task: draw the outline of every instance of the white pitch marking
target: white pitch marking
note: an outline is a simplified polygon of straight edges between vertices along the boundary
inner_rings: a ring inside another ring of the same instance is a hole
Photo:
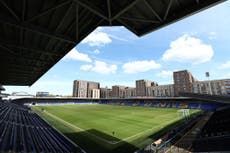
[[[103,141],[107,143],[112,144],[114,145],[122,142],[123,141],[130,139],[139,135],[146,132],[157,128],[158,127],[159,127],[165,123],[165,122],[162,123],[157,126],[150,128],[141,132],[126,138],[122,139],[118,141],[113,141],[107,140],[98,136],[87,131],[72,124],[52,114],[46,111],[45,112],[46,114],[56,119],[56,120],[60,120],[59,121],[64,123],[70,126],[75,129],[79,129],[77,130],[80,131],[78,130],[83,131]]]
[[[46,111],[45,113],[50,116],[56,119],[56,120],[60,120],[59,121],[64,123],[75,129],[77,129],[79,131],[83,131],[91,135],[92,135],[97,138],[101,140],[110,144],[114,144],[109,141],[96,135],[91,133],[87,131],[72,124],[54,115],[50,113],[49,113]]]

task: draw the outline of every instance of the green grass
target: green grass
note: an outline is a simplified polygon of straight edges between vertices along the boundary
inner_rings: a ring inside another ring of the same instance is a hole
[[[177,125],[181,122],[177,114],[178,109],[172,108],[167,108],[139,107],[122,106],[104,105],[94,104],[96,105],[72,105],[50,106],[38,106],[31,108],[35,111],[53,126],[79,145],[84,149],[90,153],[127,152],[125,153],[132,152],[150,143],[153,139],[160,135],[156,135],[157,132],[161,134],[168,130]],[[198,110],[190,110],[190,113],[198,112]]]

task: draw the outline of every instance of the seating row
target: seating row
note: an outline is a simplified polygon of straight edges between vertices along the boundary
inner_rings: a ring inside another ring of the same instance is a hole
[[[80,153],[84,152],[80,147],[76,145],[71,142],[65,137],[53,128],[36,114],[32,112],[29,108],[12,103],[6,102],[0,102],[0,152],[28,152],[39,153],[43,152],[48,153]]]

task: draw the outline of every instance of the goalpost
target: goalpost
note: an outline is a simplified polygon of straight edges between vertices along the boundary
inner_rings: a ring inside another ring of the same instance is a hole
[[[177,111],[178,118],[182,119],[185,118],[189,118],[190,117],[190,113],[189,109],[181,109]]]

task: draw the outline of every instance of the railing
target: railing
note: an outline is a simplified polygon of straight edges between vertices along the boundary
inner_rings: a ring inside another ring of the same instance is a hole
[[[198,122],[202,115],[200,113],[199,115],[194,117],[194,116],[189,119],[190,120],[186,119],[184,123],[185,124],[183,124],[179,127],[177,128],[180,129],[174,136],[167,140],[162,142],[159,146],[155,147],[151,145],[153,144],[148,145],[148,146],[137,151],[134,153],[164,153],[167,149],[168,151],[170,147],[178,141],[176,140],[178,140],[188,131]]]

